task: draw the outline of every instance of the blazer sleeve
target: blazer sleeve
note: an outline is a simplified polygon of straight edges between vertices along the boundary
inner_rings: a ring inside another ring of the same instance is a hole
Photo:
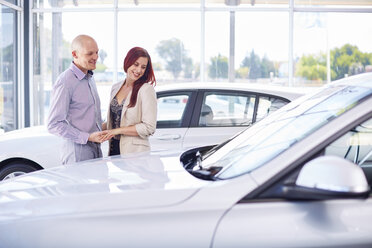
[[[138,134],[141,138],[146,138],[154,133],[156,129],[157,117],[157,100],[156,93],[152,85],[148,84],[144,84],[139,92],[140,99],[136,100],[141,102],[141,106],[140,111],[141,119],[140,123],[136,124],[135,127]]]

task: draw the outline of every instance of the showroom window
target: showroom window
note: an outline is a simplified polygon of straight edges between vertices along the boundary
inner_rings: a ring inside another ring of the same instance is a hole
[[[150,54],[153,65],[155,76],[158,84],[180,82],[187,82],[199,80],[200,48],[200,13],[197,11],[161,11],[147,12],[139,11],[127,12],[125,11],[118,14],[118,31],[117,36],[118,42],[117,63],[119,71],[123,71],[123,63],[125,56],[129,49],[135,46],[139,46],[145,48]],[[133,23],[133,25],[128,25],[128,23]]]
[[[106,37],[113,37],[113,23],[114,19],[111,12],[84,12],[80,13],[72,12],[62,12],[50,13],[39,12],[33,14],[34,27],[33,34],[34,39],[33,52],[33,78],[32,82],[34,125],[45,124],[47,119],[50,101],[50,96],[53,83],[57,80],[58,75],[69,67],[72,61],[72,57],[70,48],[72,39],[80,34],[88,34],[95,38],[99,49],[99,57],[94,74],[100,96],[103,119],[106,116],[111,85],[114,78],[113,66],[114,48],[114,44],[113,40]],[[92,16],[98,20],[94,25],[90,25]],[[123,72],[119,70],[118,79],[124,79]],[[97,33],[96,30],[102,30]],[[80,21],[76,22],[77,18]]]
[[[17,44],[18,31],[17,22],[17,13],[19,9],[14,5],[16,1],[6,1],[12,4],[1,4],[0,21],[0,133],[13,130],[17,127],[17,97],[18,75]]]
[[[58,75],[70,65],[71,59],[70,45],[73,38],[82,32],[96,38],[100,51],[97,67],[94,73],[101,99],[103,114],[107,108],[110,88],[113,83],[124,79],[123,61],[128,50],[134,46],[146,47],[151,56],[158,85],[182,82],[244,82],[290,86],[320,86],[337,79],[372,70],[372,2],[368,1],[274,0],[124,0],[102,0],[94,1],[72,0],[33,0],[31,8],[32,23],[31,48],[32,74],[29,82],[32,114],[30,125],[45,125],[49,108],[51,88]]]
[[[294,54],[294,85],[314,85],[316,86],[352,75],[372,71],[372,48],[371,44],[372,36],[372,13],[334,13],[312,12],[300,12],[294,14],[294,44],[293,48]]]

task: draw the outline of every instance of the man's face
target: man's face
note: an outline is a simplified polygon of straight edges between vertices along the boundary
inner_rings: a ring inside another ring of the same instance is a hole
[[[90,39],[87,39],[82,42],[80,48],[75,51],[72,52],[74,58],[74,62],[77,67],[85,73],[89,70],[93,70],[96,68],[96,64],[98,57],[98,47],[95,41]]]

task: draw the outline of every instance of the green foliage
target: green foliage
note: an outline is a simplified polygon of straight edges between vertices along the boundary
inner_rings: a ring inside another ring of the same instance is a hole
[[[107,66],[101,63],[96,63],[96,67],[95,72],[104,72],[107,68]]]
[[[236,72],[236,76],[235,74],[236,78],[238,78],[247,79],[249,75],[249,67],[240,67]]]
[[[248,78],[253,79],[262,78],[266,78],[270,77],[270,72],[274,72],[274,76],[276,74],[276,70],[273,62],[269,60],[265,55],[262,61],[259,56],[254,53],[254,50],[252,50],[250,56],[245,57],[242,62],[241,64],[241,68],[245,67],[249,68],[249,73]]]
[[[331,71],[331,79],[336,80],[345,77],[345,75],[353,75],[361,73],[365,71],[365,67],[372,64],[372,53],[364,53],[359,50],[357,46],[353,46],[349,44],[346,44],[340,48],[335,48],[330,51]],[[319,55],[309,55],[301,57],[297,65],[296,71],[296,75],[310,80],[326,80],[327,76],[326,71],[326,54],[321,54]]]
[[[218,56],[214,57],[211,58],[211,64],[209,65],[208,72],[209,77],[213,79],[220,78],[227,78],[228,76],[228,59],[226,56],[222,56],[219,54]]]
[[[270,77],[270,72],[273,72],[275,76],[276,72],[275,67],[273,62],[269,60],[265,55],[263,59],[262,58],[260,69],[261,67],[261,78],[266,78]]]
[[[326,80],[327,76],[327,70],[326,66],[318,64],[316,65],[315,65],[300,67],[296,72],[296,74],[298,74],[310,80]]]
[[[185,73],[185,77],[189,77],[192,73],[192,59],[187,56],[187,53],[182,42],[178,38],[173,38],[168,40],[163,40],[157,45],[156,50],[160,57],[164,60],[166,65],[165,68],[173,74],[174,78],[177,78],[183,69]]]
[[[371,64],[372,60],[371,61],[372,53],[363,53],[356,47],[358,46],[353,46],[349,44],[346,44],[340,48],[336,48],[331,51],[331,68],[336,72],[332,80],[343,78],[346,74],[351,75],[358,74],[364,71],[366,66]]]
[[[327,78],[326,56],[325,54],[322,54],[318,55],[309,55],[301,57],[301,58],[297,64],[296,72],[296,76],[304,77],[305,78],[311,80],[326,80]]]

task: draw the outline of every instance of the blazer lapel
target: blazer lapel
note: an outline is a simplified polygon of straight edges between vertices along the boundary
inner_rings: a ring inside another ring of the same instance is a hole
[[[108,113],[107,117],[108,115],[107,122],[107,126],[110,130],[112,128],[111,117],[110,111],[111,103],[113,99],[116,95],[124,83],[126,81],[122,81],[122,83],[117,85],[117,87],[112,89],[111,91],[110,100],[108,106],[109,104],[108,109]]]
[[[125,114],[126,110],[127,111],[129,103],[130,103],[130,99],[131,97],[132,91],[130,91],[127,96],[123,105],[121,116],[121,122],[123,122]]]
[[[111,95],[110,102],[111,104],[111,102],[123,85],[124,83],[124,81],[119,85],[118,86],[118,87],[112,90]]]

